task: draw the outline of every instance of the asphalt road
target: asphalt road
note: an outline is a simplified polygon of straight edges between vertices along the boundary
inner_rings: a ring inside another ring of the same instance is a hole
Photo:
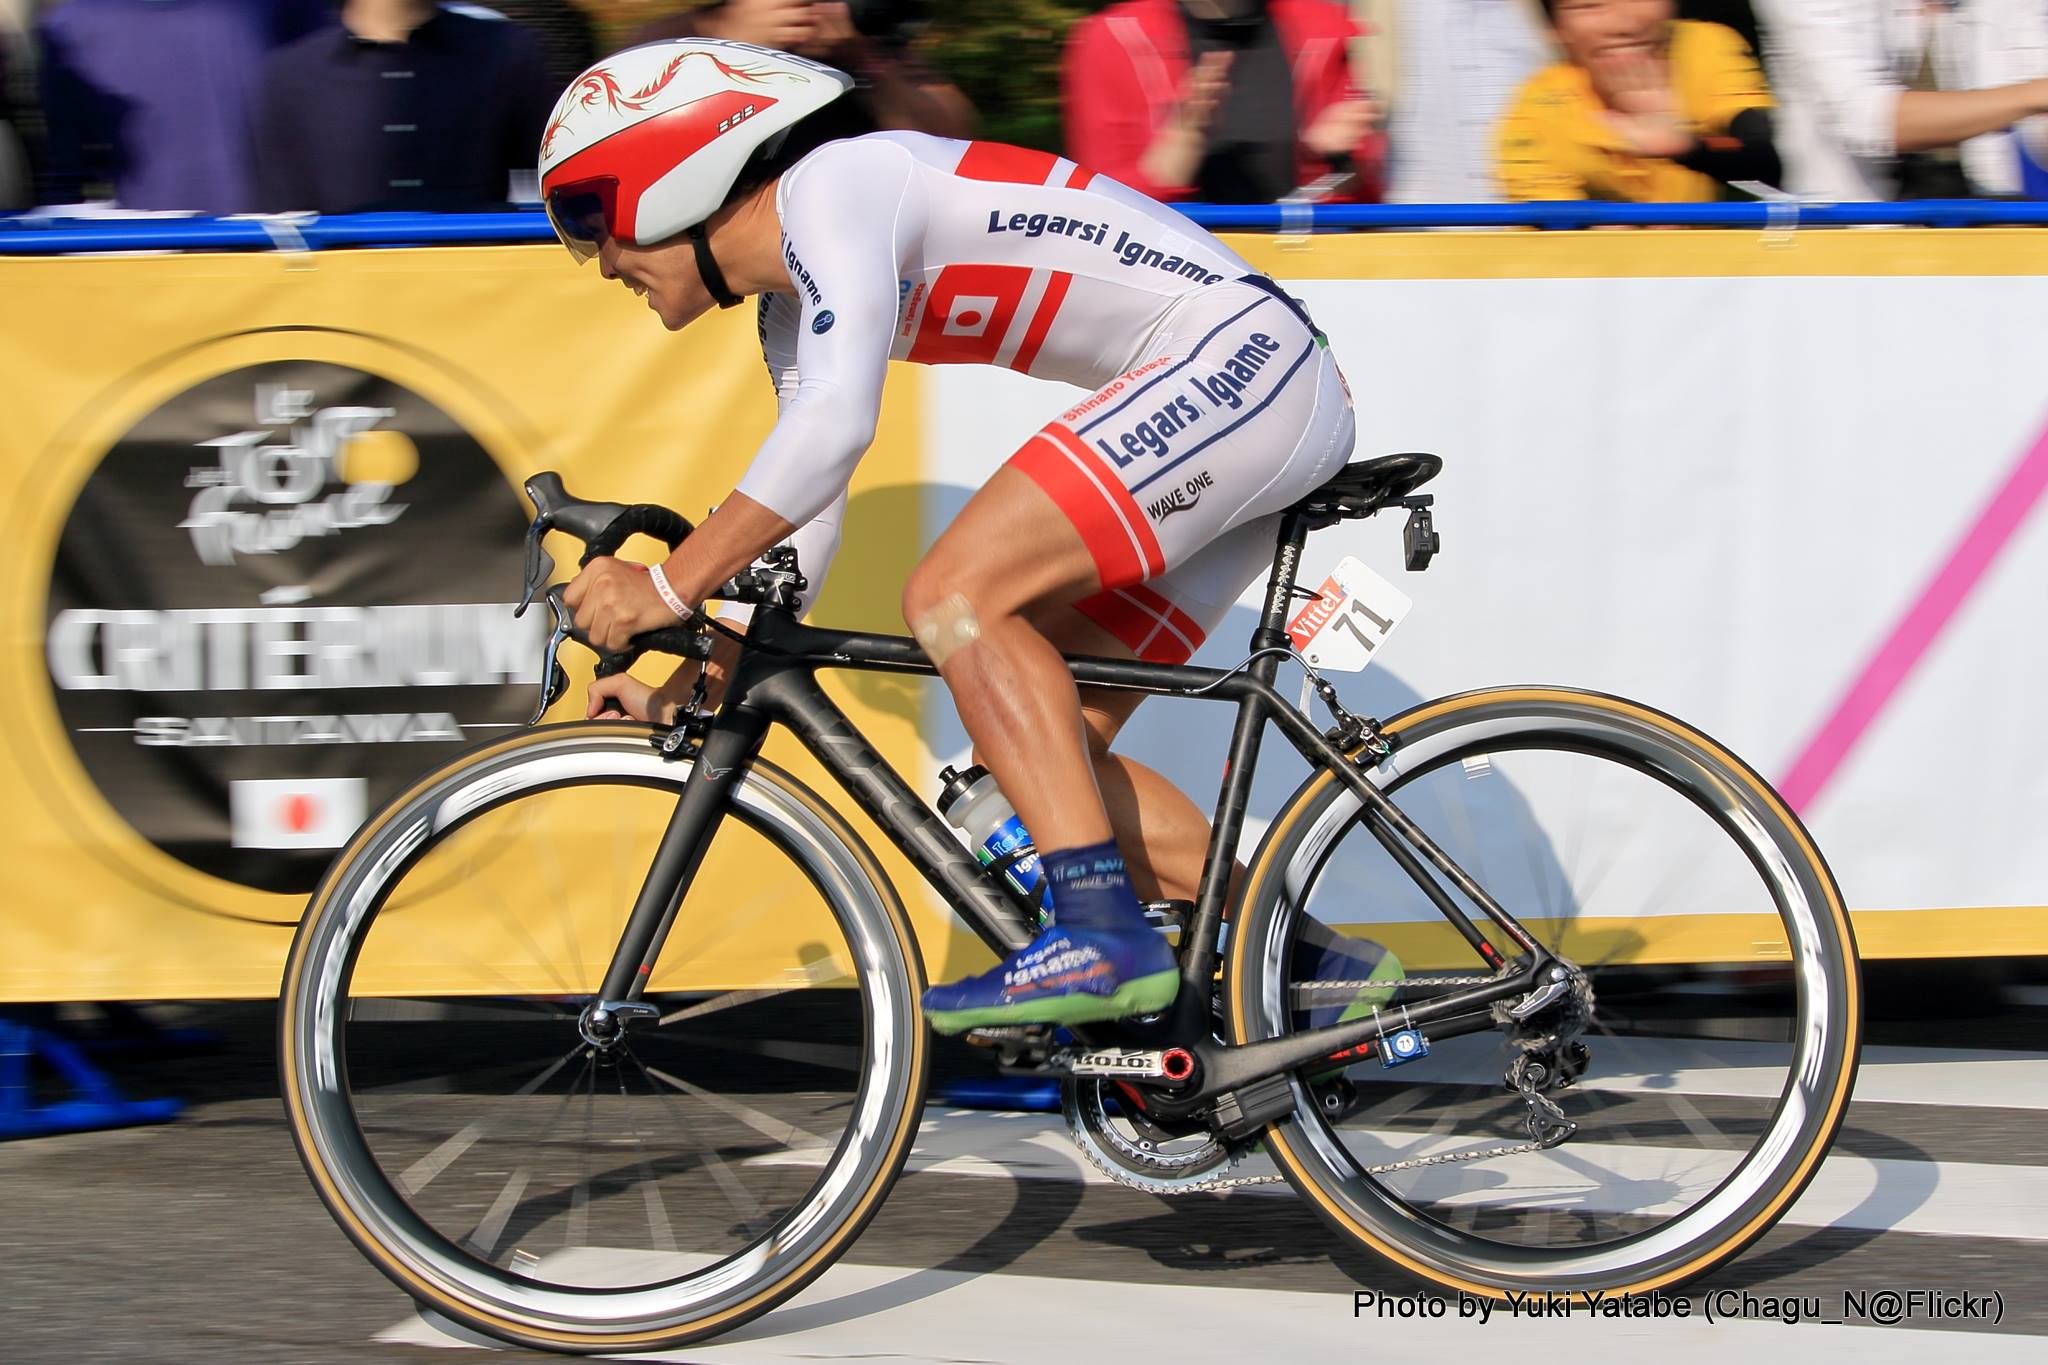
[[[285,1130],[275,1087],[268,1006],[184,1006],[171,1014],[216,1034],[214,1046],[171,1055],[113,1057],[109,1067],[132,1093],[181,1095],[191,1106],[175,1124],[0,1143],[0,1359],[27,1362],[446,1362],[454,1339],[417,1316],[409,1301],[353,1250],[313,1195]],[[1015,1360],[1106,1358],[1108,1337],[1140,1310],[1202,1335],[1217,1357],[1245,1355],[1262,1337],[1262,1317],[1314,1325],[1301,1354],[1312,1359],[1330,1341],[1355,1341],[1359,1353],[1420,1326],[1353,1316],[1356,1290],[1408,1295],[1408,1284],[1332,1237],[1291,1194],[1262,1191],[1162,1199],[1087,1178],[1045,1116],[1000,1117],[933,1108],[910,1171],[828,1284],[750,1328],[737,1347],[680,1354],[673,1359],[762,1359],[857,1350],[878,1334],[894,1358]],[[1844,1290],[1937,1289],[2003,1297],[2003,1322],[1914,1320],[1893,1328],[1768,1325],[1781,1348],[1867,1360],[1949,1355],[1960,1331],[1990,1333],[1985,1349],[2031,1350],[2048,1327],[2048,1050],[2042,1049],[2048,1002],[2022,991],[1972,1021],[1874,1020],[1860,1093],[1830,1165],[1846,1193],[1817,1195],[1701,1290],[1821,1299],[1834,1317]],[[997,1330],[978,1294],[1030,1306]],[[984,1345],[965,1351],[956,1335],[971,1330]],[[1950,1091],[1918,1093],[1931,1077]]]

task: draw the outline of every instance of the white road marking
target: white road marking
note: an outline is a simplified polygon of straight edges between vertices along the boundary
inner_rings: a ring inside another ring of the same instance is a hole
[[[1360,1312],[1352,1294],[1168,1285],[892,1268],[841,1263],[788,1304],[727,1336],[672,1353],[635,1356],[635,1360],[737,1365],[846,1359],[891,1362],[999,1362],[1003,1365],[1062,1365],[1109,1356],[1112,1342],[1142,1330],[1145,1356],[1191,1361],[1231,1360],[1277,1353],[1290,1360],[1420,1360],[1492,1353],[1507,1345],[1604,1365],[1634,1365],[1652,1350],[1661,1365],[1708,1365],[1795,1348],[1802,1361],[1870,1365],[1962,1358],[1983,1365],[2038,1361],[2045,1350],[2042,1337],[1800,1323],[1791,1336],[1783,1322],[1694,1318],[1651,1321],[1564,1317],[1459,1319],[1453,1306],[1442,1320],[1377,1316],[1373,1295]],[[414,1317],[377,1335],[381,1342],[449,1347],[494,1345],[443,1321]],[[1839,1295],[1822,1294],[1822,1312],[1839,1312]]]

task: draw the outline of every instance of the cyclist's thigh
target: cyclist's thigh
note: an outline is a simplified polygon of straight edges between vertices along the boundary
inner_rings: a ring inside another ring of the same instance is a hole
[[[1268,576],[1281,520],[1276,512],[1244,521],[1193,552],[1189,558],[1150,581],[1103,589],[1076,602],[1066,611],[1092,625],[1098,637],[1105,635],[1123,647],[1121,652],[1154,664],[1185,663],[1222,626],[1245,591]],[[1242,637],[1249,640],[1255,615],[1247,615]]]
[[[1165,344],[1178,350],[1133,369],[1043,428],[1013,456],[1007,468],[1027,475],[1063,511],[1094,559],[1099,589],[1118,589],[1153,580],[1187,562],[1220,535],[1305,496],[1350,456],[1355,431],[1351,401],[1328,350],[1283,302],[1263,290],[1235,282],[1206,291]]]

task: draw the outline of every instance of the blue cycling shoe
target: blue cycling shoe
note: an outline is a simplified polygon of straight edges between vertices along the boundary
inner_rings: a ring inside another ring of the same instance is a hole
[[[925,991],[921,1004],[935,1030],[948,1035],[979,1027],[1031,1024],[1077,1025],[1164,1010],[1177,996],[1180,975],[1172,949],[1159,934],[1141,921],[1134,930],[1052,924],[1034,939],[988,972]]]
[[[1325,982],[1361,982],[1354,991],[1318,991],[1310,996],[1303,1027],[1311,1029],[1354,1020],[1387,1003],[1394,996],[1396,987],[1366,984],[1401,980],[1404,970],[1396,954],[1376,942],[1346,935],[1312,919],[1303,926],[1290,959],[1290,978],[1297,986]]]

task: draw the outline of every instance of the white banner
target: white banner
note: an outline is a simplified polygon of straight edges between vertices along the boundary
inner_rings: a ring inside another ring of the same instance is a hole
[[[1745,273],[1665,278],[1288,280],[1329,336],[1360,406],[1358,457],[1411,449],[1441,454],[1436,513],[1444,550],[1425,575],[1402,572],[1398,515],[1324,531],[1311,540],[1300,578],[1312,588],[1347,554],[1357,554],[1416,600],[1406,627],[1363,677],[1340,680],[1347,705],[1384,716],[1431,696],[1496,684],[1554,682],[1622,694],[1676,714],[1721,740],[1779,786],[1806,818],[1856,910],[2039,906],[2048,902],[2048,709],[2042,706],[2048,537],[2048,276],[1824,276]],[[929,503],[928,539],[1015,445],[1071,400],[1072,390],[993,370],[952,366],[930,381],[927,449],[942,487]],[[1165,772],[1205,806],[1214,795],[1228,724],[1191,702],[1152,702],[1138,712],[1121,747]],[[1195,662],[1228,667],[1245,653],[1260,590],[1253,585]],[[1254,812],[1269,816],[1303,771],[1281,744],[1271,742]],[[941,759],[964,753],[965,739],[941,696],[928,725]]]

